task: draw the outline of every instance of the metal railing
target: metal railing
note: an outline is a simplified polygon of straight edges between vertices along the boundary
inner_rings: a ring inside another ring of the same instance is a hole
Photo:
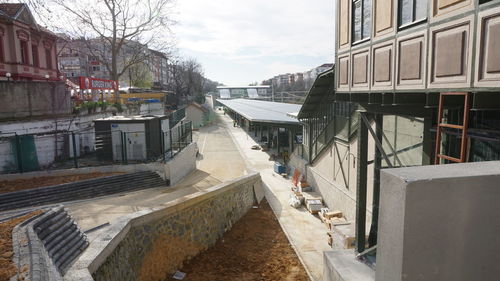
[[[174,157],[192,142],[192,122],[182,122],[167,131],[137,131],[133,132],[113,131],[100,131],[96,132],[92,129],[83,131],[72,131],[54,132],[47,134],[28,134],[24,135],[12,134],[0,134],[0,173],[18,173],[42,170],[61,169],[110,165],[120,165],[156,162],[165,162]]]

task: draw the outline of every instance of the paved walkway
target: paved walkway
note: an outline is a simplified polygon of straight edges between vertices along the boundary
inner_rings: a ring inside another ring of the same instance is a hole
[[[260,172],[266,191],[266,196],[282,227],[287,236],[306,268],[312,280],[317,281],[323,280],[323,251],[327,251],[332,249],[327,242],[326,228],[318,217],[311,214],[304,208],[296,209],[292,207],[288,204],[290,193],[290,189],[292,185],[290,180],[285,179],[273,172],[273,168],[274,162],[269,160],[269,155],[259,150],[252,150],[251,147],[257,143],[242,129],[237,127],[233,127],[231,119],[220,112],[218,112],[219,123],[223,123],[237,145],[246,162],[248,169]]]
[[[197,169],[191,173],[173,187],[162,187],[103,197],[95,199],[64,203],[83,231],[108,223],[112,224],[114,220],[123,215],[147,209],[160,207],[166,203],[181,197],[209,188],[222,182],[236,178],[247,174],[245,163],[242,157],[225,128],[218,123],[194,133],[193,138],[198,144],[200,156],[197,162]],[[100,230],[92,232],[88,235],[91,241],[100,234]]]
[[[85,230],[107,223],[111,223],[120,216],[141,210],[158,207],[172,200],[207,188],[222,182],[247,174],[249,170],[260,172],[266,189],[266,196],[282,227],[313,280],[318,281],[322,280],[323,262],[322,252],[330,249],[327,243],[326,229],[319,219],[303,209],[292,208],[288,204],[291,182],[277,175],[273,171],[274,162],[269,160],[269,155],[264,152],[250,148],[257,143],[242,129],[233,127],[231,119],[218,111],[215,125],[204,128],[194,134],[194,139],[198,144],[200,156],[197,162],[197,169],[190,174],[175,186],[151,189],[125,194],[121,194],[95,199],[65,204],[81,228]],[[88,235],[91,241],[103,231],[98,229]]]

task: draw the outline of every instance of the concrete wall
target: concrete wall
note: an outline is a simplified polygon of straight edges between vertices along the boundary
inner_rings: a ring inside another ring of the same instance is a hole
[[[131,173],[145,171],[153,171],[159,174],[164,180],[167,179],[165,165],[159,162],[157,163],[139,164],[119,165],[115,165],[92,167],[74,168],[70,169],[50,170],[30,172],[25,173],[7,174],[2,175],[2,180],[8,180],[27,179],[41,177],[59,176],[70,175],[82,174],[97,173],[97,172],[104,173]]]
[[[164,208],[153,211],[143,211],[122,217],[111,224],[110,228],[105,233],[94,240],[88,248],[65,276],[65,280],[104,280],[108,281],[117,280],[123,281],[130,280],[163,280],[177,269],[181,268],[183,263],[197,254],[213,245],[238,220],[254,205],[254,193],[263,194],[258,190],[261,180],[259,174],[254,173],[191,195],[186,196],[167,203]]]
[[[170,185],[174,185],[192,171],[196,169],[196,154],[198,151],[197,143],[193,142],[185,148],[172,159],[168,161],[165,165],[165,176],[170,179]]]
[[[42,169],[49,166],[55,161],[56,157],[64,155],[68,157],[68,153],[72,153],[70,146],[70,138],[61,133],[57,135],[57,154],[56,151],[56,140],[55,131],[79,131],[76,136],[78,138],[77,143],[79,145],[77,155],[83,154],[85,152],[91,152],[95,150],[95,136],[94,125],[92,120],[106,117],[111,115],[111,113],[97,113],[97,114],[77,116],[78,117],[65,117],[34,120],[18,121],[0,122],[0,132],[3,138],[0,138],[0,172],[5,171],[15,171],[17,168],[15,153],[10,136],[27,134],[37,134],[34,138],[38,163]]]
[[[310,165],[296,155],[292,155],[290,163],[291,167],[298,168],[301,173],[306,175],[306,179],[313,187],[316,191],[320,192],[323,197],[325,203],[329,208],[341,210],[348,220],[354,221],[356,212],[356,190],[357,178],[356,174],[357,154],[357,139],[355,138],[349,143],[336,141],[331,145]],[[399,116],[388,115],[383,118],[384,126],[383,124],[384,132],[392,147],[397,151],[410,147],[414,148],[397,153],[400,160],[406,165],[420,165],[422,161],[422,147],[423,121]],[[370,226],[373,195],[373,175],[374,165],[369,163],[367,177],[368,181],[367,200],[367,225]],[[374,139],[369,134],[368,141],[368,161],[373,161],[375,150],[376,148]],[[391,151],[385,140],[383,143],[384,149],[389,156]],[[393,155],[390,159],[392,163],[397,163]],[[385,167],[386,163],[382,160],[382,166]],[[371,125],[375,131],[375,124]]]
[[[71,114],[72,111],[70,99],[70,95],[63,82],[16,82],[0,81],[0,111],[0,119],[9,119],[50,115],[62,115]]]
[[[376,281],[436,281],[468,281],[473,280],[478,281],[497,280],[500,273],[498,262],[500,258],[500,244],[497,239],[500,232],[500,221],[498,207],[500,172],[500,162],[482,162],[480,163],[454,164],[435,166],[428,166],[383,170],[381,177],[381,201],[378,242],[376,276]]]
[[[356,174],[357,146],[357,141],[355,140],[348,144],[337,142],[333,145],[327,148],[319,158],[307,169],[307,180],[313,186],[316,191],[320,192],[326,205],[332,209],[341,210],[349,221],[354,221],[356,216]],[[372,189],[370,184],[373,178],[373,165],[368,165],[368,202],[372,202]],[[368,212],[367,221],[371,222],[371,204],[368,204]],[[369,150],[369,160],[373,160],[373,150]],[[368,147],[372,148],[373,144]],[[344,174],[342,173],[343,168]]]
[[[192,123],[193,128],[198,128],[202,126],[203,126],[204,120],[204,115],[205,113],[200,109],[193,105],[189,105],[185,110],[186,114],[186,119],[187,121],[191,121]]]
[[[196,169],[196,152],[198,151],[197,144],[194,142],[189,145],[185,148],[172,159],[165,164],[158,162],[144,164],[114,165],[93,167],[75,168],[71,169],[51,170],[31,172],[19,174],[8,174],[2,175],[2,180],[10,180],[34,178],[44,176],[57,176],[75,174],[83,174],[99,172],[105,173],[120,172],[130,173],[142,171],[156,171],[164,180],[169,179],[171,185],[174,185],[191,172]]]

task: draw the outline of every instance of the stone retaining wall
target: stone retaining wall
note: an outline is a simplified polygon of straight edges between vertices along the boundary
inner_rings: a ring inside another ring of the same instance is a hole
[[[237,221],[251,208],[255,201],[260,201],[263,197],[260,175],[255,173],[170,202],[162,210],[138,212],[131,217],[123,217],[120,221],[113,223],[108,231],[92,242],[90,247],[81,257],[74,267],[65,275],[65,280],[103,280],[107,281],[118,280],[122,281],[131,280],[166,280],[176,270],[182,267],[183,263],[214,244]]]

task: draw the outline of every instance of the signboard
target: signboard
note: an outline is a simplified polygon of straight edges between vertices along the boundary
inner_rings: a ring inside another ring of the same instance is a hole
[[[295,143],[298,144],[302,144],[303,142],[303,135],[301,134],[296,134],[295,139]]]
[[[102,90],[117,90],[118,86],[117,82],[118,81],[101,79],[89,77],[82,77],[84,76],[80,77],[80,89],[85,90],[83,89]]]

